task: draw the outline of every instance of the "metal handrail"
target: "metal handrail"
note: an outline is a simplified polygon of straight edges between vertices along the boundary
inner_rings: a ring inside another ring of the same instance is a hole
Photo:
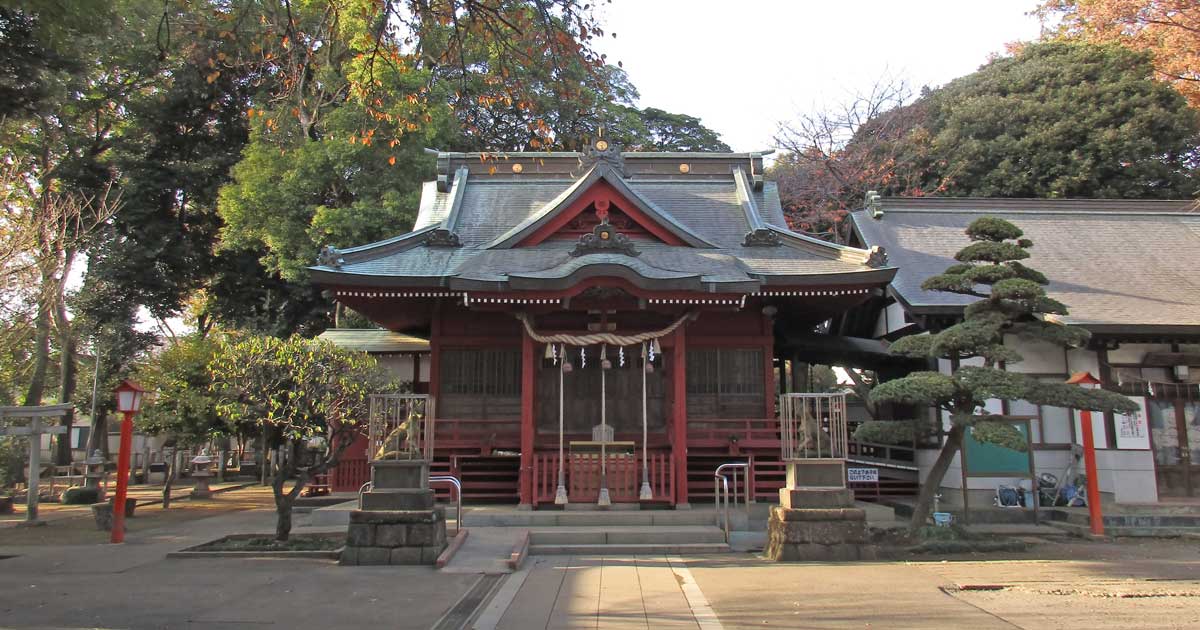
[[[363,510],[363,497],[364,493],[370,490],[373,486],[373,481],[367,481],[362,485],[358,491],[358,504],[359,510]]]
[[[725,541],[728,545],[730,538],[730,523],[729,508],[730,498],[729,477],[722,473],[728,469],[733,479],[733,501],[736,505],[738,492],[737,485],[738,468],[744,470],[744,479],[746,486],[743,498],[746,508],[747,518],[749,518],[750,512],[749,496],[751,492],[749,474],[749,462],[730,462],[718,466],[714,472],[714,492],[717,509],[723,509],[724,517],[724,531]]]
[[[448,482],[455,486],[456,490],[456,524],[457,530],[462,531],[464,518],[462,507],[462,487],[461,482],[458,478],[448,475],[440,475],[438,476],[430,476],[429,481],[431,485],[438,482]]]

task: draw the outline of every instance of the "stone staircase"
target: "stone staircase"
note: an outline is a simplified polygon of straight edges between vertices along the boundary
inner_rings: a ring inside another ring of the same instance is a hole
[[[711,525],[669,526],[566,526],[530,529],[530,553],[534,555],[588,554],[700,554],[723,553],[731,551],[730,546],[725,543],[723,530]]]

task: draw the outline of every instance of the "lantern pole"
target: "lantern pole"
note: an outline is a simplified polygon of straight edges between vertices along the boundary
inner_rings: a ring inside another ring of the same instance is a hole
[[[1083,447],[1083,454],[1087,484],[1087,504],[1089,512],[1090,530],[1094,536],[1104,536],[1104,527],[1100,493],[1098,485],[1098,473],[1096,461],[1092,419],[1091,410],[1080,410],[1080,419]],[[1067,384],[1076,384],[1086,388],[1094,389],[1102,383],[1088,372],[1079,372],[1074,374],[1067,380]]]
[[[121,426],[118,462],[116,491],[112,508],[112,527],[110,543],[124,543],[125,511],[132,443],[133,410],[123,411],[123,418]]]
[[[110,543],[124,543],[125,506],[126,502],[132,445],[133,417],[140,409],[144,392],[143,388],[126,379],[116,389],[117,409],[124,417],[121,425],[120,444],[117,469],[117,487],[112,506],[112,526]]]

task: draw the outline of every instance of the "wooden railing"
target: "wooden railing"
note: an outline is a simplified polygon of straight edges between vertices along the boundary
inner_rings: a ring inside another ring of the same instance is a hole
[[[520,419],[445,419],[439,418],[433,421],[434,441],[437,449],[476,448],[483,454],[489,454],[492,449],[497,447],[512,448],[520,445]]]
[[[366,481],[370,480],[370,467],[365,456],[349,457],[343,456],[330,474],[330,485],[333,492],[344,492],[357,491]]]
[[[910,445],[890,445],[850,440],[848,444],[848,458],[851,462],[870,463],[905,469],[916,469],[916,448]]]
[[[642,478],[642,458],[640,452],[635,454],[608,454],[606,464],[607,485],[612,502],[638,502]],[[568,454],[565,472],[569,501],[576,503],[588,503],[597,501],[600,486],[601,468],[599,454]],[[656,502],[674,503],[674,473],[671,454],[667,452],[648,453],[647,464],[650,485]],[[534,456],[533,470],[534,500],[538,503],[553,503],[558,483],[559,458],[557,453],[539,453]]]
[[[688,442],[690,446],[708,447],[732,444],[755,445],[778,445],[780,438],[779,421],[775,419],[736,419],[688,418]]]

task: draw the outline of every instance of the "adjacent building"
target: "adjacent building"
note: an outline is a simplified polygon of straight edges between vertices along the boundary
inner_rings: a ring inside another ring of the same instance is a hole
[[[1087,371],[1098,377],[1106,387],[1125,393],[1141,403],[1145,412],[1138,417],[1094,414],[1101,488],[1105,498],[1124,503],[1152,503],[1163,497],[1194,494],[1200,482],[1200,307],[1200,213],[1191,201],[1057,200],[942,198],[890,198],[852,215],[855,245],[885,248],[898,272],[884,294],[867,302],[849,319],[847,334],[883,340],[940,329],[959,321],[968,297],[921,290],[922,281],[954,263],[953,254],[968,243],[963,230],[980,216],[996,216],[1016,224],[1034,244],[1028,264],[1049,277],[1048,295],[1070,308],[1062,323],[1084,327],[1093,334],[1088,347],[1070,351],[1034,345],[1019,338],[1006,339],[1026,360],[1004,368],[1061,381],[1074,372]],[[1063,476],[1072,460],[1072,445],[1080,443],[1079,419],[1068,409],[1041,407],[1022,401],[992,401],[991,410],[1031,419],[1036,470]],[[995,486],[1015,479],[971,477],[967,483],[988,505]],[[942,482],[949,488],[961,488],[963,477],[957,463]],[[922,471],[929,468],[936,451],[918,451]]]

